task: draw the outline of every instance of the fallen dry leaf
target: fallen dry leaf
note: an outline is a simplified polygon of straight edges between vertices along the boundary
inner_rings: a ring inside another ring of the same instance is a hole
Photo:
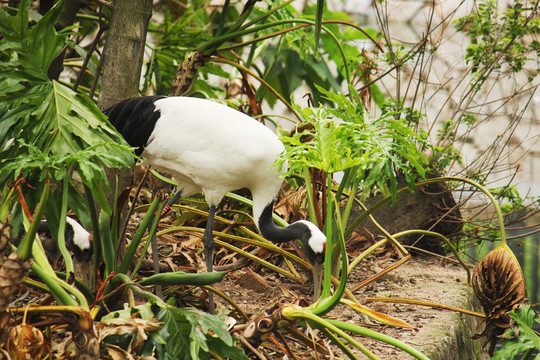
[[[376,320],[383,324],[393,326],[405,328],[415,329],[417,328],[409,324],[404,321],[385,314],[380,312],[375,311],[361,305],[345,299],[342,299],[341,302],[348,305],[352,308],[359,312]]]
[[[295,221],[301,219],[305,219],[307,214],[301,210],[302,206],[301,205],[305,197],[307,192],[305,187],[300,187],[292,191],[287,193],[274,207],[274,212],[284,219],[285,221],[290,222]]]
[[[159,330],[163,324],[154,318],[149,319],[135,318],[116,318],[103,321],[98,324],[98,327],[100,342],[108,336],[113,335],[133,334],[137,334],[133,346],[134,349],[140,349],[144,342],[148,337],[147,333],[155,330]]]

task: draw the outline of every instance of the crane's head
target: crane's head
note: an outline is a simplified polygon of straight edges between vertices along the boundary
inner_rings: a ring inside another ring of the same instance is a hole
[[[308,259],[312,267],[314,287],[314,302],[320,297],[323,272],[323,266],[325,258],[326,244],[326,235],[314,224],[305,220],[300,220],[294,224],[302,224],[306,229],[300,237]]]
[[[316,300],[320,297],[324,261],[325,257],[326,243],[326,237],[322,231],[314,224],[308,221],[304,220],[297,221],[286,227],[280,227],[275,225],[272,218],[272,214],[273,202],[271,202],[260,211],[254,204],[254,217],[262,235],[269,240],[275,243],[281,243],[297,239],[301,241],[309,261],[312,267],[314,286],[314,299]]]

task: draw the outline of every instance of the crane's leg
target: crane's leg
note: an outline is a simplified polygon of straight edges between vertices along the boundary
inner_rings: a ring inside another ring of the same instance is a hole
[[[211,205],[209,209],[209,213],[206,227],[205,232],[202,239],[204,244],[207,269],[207,272],[213,272],[213,251],[214,245],[213,230],[214,218],[216,210],[216,205]],[[209,307],[209,313],[214,315],[214,308],[213,293],[209,291],[208,295]]]
[[[159,256],[157,244],[156,234],[154,233],[151,240],[152,256],[154,266],[154,270],[155,274],[160,274],[159,265]],[[172,206],[181,196],[182,190],[179,190],[173,197],[169,199],[167,203],[159,217],[165,216],[170,210]],[[161,285],[156,285],[156,294],[159,298],[163,299],[163,297]],[[155,219],[156,214],[154,214],[148,226],[148,232],[150,232]]]

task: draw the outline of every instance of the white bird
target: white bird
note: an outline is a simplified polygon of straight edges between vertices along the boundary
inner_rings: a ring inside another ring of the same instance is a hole
[[[149,165],[173,176],[178,182],[178,187],[182,197],[202,192],[209,206],[209,215],[203,239],[207,265],[207,271],[211,272],[213,267],[213,223],[216,207],[227,193],[242,188],[248,188],[252,194],[253,204],[253,216],[256,225],[264,237],[276,244],[296,239],[301,240],[308,259],[313,267],[315,294],[319,293],[326,241],[326,237],[315,224],[304,220],[298,221],[286,227],[280,227],[274,224],[272,217],[274,199],[282,184],[280,174],[284,171],[273,166],[276,157],[284,151],[284,146],[270,129],[247,115],[217,102],[198,98],[149,96],[127,99],[104,111],[111,123],[130,145],[137,148],[136,154],[141,155]],[[209,309],[213,312],[213,302],[209,298]]]

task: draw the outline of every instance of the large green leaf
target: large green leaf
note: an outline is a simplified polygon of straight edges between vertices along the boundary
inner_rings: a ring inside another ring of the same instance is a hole
[[[68,88],[56,82],[52,82],[41,105],[36,108],[24,106],[18,111],[12,111],[5,114],[2,120],[9,124],[13,124],[12,128],[0,127],[3,136],[9,136],[19,140],[0,152],[0,163],[10,164],[10,168],[16,172],[14,176],[27,173],[34,167],[42,167],[49,163],[50,171],[56,172],[55,178],[59,179],[63,177],[62,162],[65,169],[70,166],[75,166],[79,171],[81,176],[90,188],[96,180],[106,180],[102,164],[113,167],[133,165],[133,157],[129,155],[129,148],[123,139],[108,122],[100,110],[86,96],[75,93]],[[27,127],[21,128],[21,123],[27,123]]]
[[[10,16],[4,8],[0,8],[0,32],[4,38],[0,47],[3,60],[9,59],[12,67],[15,66],[23,74],[27,81],[48,81],[47,72],[51,63],[62,49],[65,43],[66,34],[57,34],[54,25],[57,21],[63,9],[63,1],[59,1],[53,8],[37,21],[36,25],[30,26],[28,19],[28,10],[31,0],[23,0],[19,5],[19,10],[15,16]],[[10,75],[8,74],[2,74],[2,77]]]
[[[62,10],[62,0],[43,16],[29,16],[30,1],[26,0],[21,2],[17,13],[13,16],[0,7],[0,81],[3,85],[0,91],[0,163],[3,170],[0,176],[0,186],[20,175],[32,183],[40,182],[47,173],[57,181],[68,178],[68,170],[73,167],[77,169],[84,183],[91,189],[103,208],[110,213],[109,206],[105,200],[104,189],[108,189],[104,167],[132,166],[134,161],[128,146],[102,113],[88,97],[74,92],[62,84],[48,80],[47,73],[50,65],[66,44],[67,33],[58,33],[54,26]],[[69,186],[70,192],[77,191],[75,186]],[[39,19],[35,24],[30,18]]]
[[[288,162],[289,170],[282,176],[287,177],[294,173],[299,174],[307,167],[318,168],[330,174],[352,168],[357,169],[356,178],[361,179],[364,197],[374,192],[391,193],[395,196],[397,184],[397,175],[400,171],[408,175],[407,180],[412,186],[417,178],[423,178],[425,174],[424,167],[426,163],[425,156],[417,149],[423,140],[407,122],[406,118],[397,116],[403,109],[384,108],[380,117],[373,118],[370,113],[363,108],[359,99],[354,102],[343,94],[337,94],[318,86],[318,90],[330,101],[335,104],[334,108],[296,108],[309,125],[304,131],[280,138],[286,147],[286,151],[279,158],[279,165]],[[354,89],[350,89],[351,94],[355,93]]]
[[[501,338],[503,339],[503,346],[499,348],[493,357],[493,360],[513,359],[516,356],[522,352],[533,349],[540,350],[540,338],[532,328],[534,322],[539,322],[533,309],[531,309],[530,305],[523,305],[518,308],[511,311],[510,316],[515,322],[517,326],[510,327]],[[537,359],[538,355],[534,358]]]
[[[210,359],[209,351],[216,353],[225,358],[240,360],[248,359],[242,350],[234,346],[234,340],[227,330],[226,317],[221,315],[213,315],[194,309],[181,309],[170,307],[163,307],[157,316],[160,321],[164,323],[162,329],[154,335],[154,339],[158,342],[162,344],[163,348],[158,350],[158,354],[159,358],[168,359]]]

